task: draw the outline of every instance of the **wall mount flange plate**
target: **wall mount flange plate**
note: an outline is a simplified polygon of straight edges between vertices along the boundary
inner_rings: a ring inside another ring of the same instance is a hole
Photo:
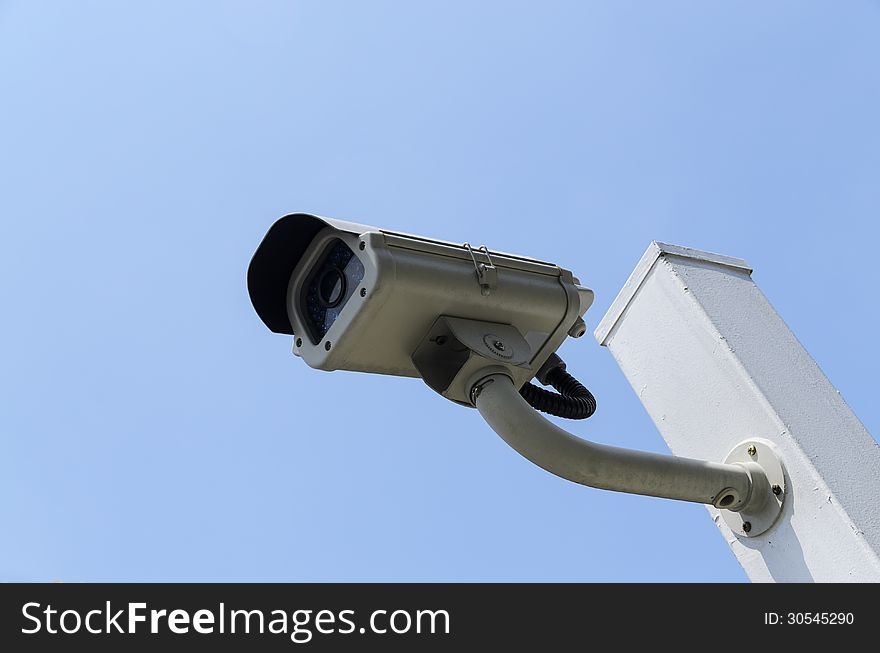
[[[767,477],[771,490],[764,505],[760,510],[747,512],[743,511],[735,512],[723,509],[718,512],[735,535],[741,538],[750,538],[763,534],[773,526],[782,511],[787,491],[784,469],[781,459],[773,443],[763,439],[753,438],[737,444],[725,458],[724,463],[756,463],[762,467]]]

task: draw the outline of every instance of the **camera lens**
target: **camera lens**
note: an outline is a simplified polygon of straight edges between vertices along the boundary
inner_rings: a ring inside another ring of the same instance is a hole
[[[323,306],[330,308],[334,307],[339,304],[345,294],[345,278],[343,272],[335,267],[324,270],[318,280],[318,299]]]
[[[334,239],[327,246],[313,267],[303,287],[299,302],[299,311],[304,320],[308,335],[313,345],[319,344],[344,309],[351,296],[357,289],[363,279],[365,270],[364,265],[349,247],[341,239]]]

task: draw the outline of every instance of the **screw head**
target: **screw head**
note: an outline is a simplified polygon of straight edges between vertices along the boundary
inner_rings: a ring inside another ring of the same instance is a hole
[[[366,288],[361,288],[360,291],[360,296],[362,297],[366,297],[367,292]]]
[[[508,360],[512,358],[516,350],[514,346],[509,346],[504,342],[503,337],[493,333],[484,333],[482,341],[489,353],[496,357],[504,360]]]
[[[364,241],[360,241],[359,244],[359,248],[361,251],[365,250],[366,245]]]
[[[780,485],[776,484],[775,484],[773,485],[772,485],[771,489],[774,495],[779,495],[782,493],[782,489]]]
[[[743,530],[745,533],[749,533],[751,530],[752,526],[750,522],[749,521],[745,521],[742,526]]]
[[[755,445],[749,445],[747,449],[747,453],[751,456],[755,456],[757,452]]]

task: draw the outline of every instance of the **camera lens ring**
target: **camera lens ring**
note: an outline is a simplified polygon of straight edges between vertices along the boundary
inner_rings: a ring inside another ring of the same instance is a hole
[[[333,308],[339,305],[345,296],[346,284],[345,274],[336,266],[328,268],[321,272],[315,283],[317,291],[317,298],[319,303],[325,308]]]

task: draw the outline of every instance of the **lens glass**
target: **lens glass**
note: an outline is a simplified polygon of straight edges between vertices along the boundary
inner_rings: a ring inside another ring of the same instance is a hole
[[[318,281],[318,301],[326,307],[331,308],[337,306],[340,302],[343,296],[345,287],[345,278],[342,271],[335,267],[324,271]]]
[[[364,266],[356,254],[341,240],[335,239],[327,247],[324,253],[317,261],[303,288],[300,307],[313,344],[318,344],[336,320],[364,276]]]

